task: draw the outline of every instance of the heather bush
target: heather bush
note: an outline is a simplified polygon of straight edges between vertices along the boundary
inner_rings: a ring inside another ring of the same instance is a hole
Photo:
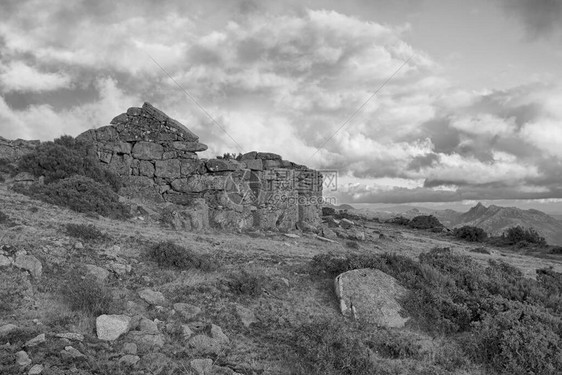
[[[64,207],[67,207],[75,211],[84,213],[93,212],[103,216],[119,219],[128,218],[130,215],[126,206],[119,201],[119,196],[112,189],[105,185],[83,176],[76,175],[46,185],[36,184],[32,185],[28,188],[15,186],[14,189],[21,193],[42,201]]]
[[[325,375],[367,375],[379,373],[371,355],[369,348],[343,324],[337,321],[330,321],[329,320],[300,325],[295,331],[292,342],[299,359],[300,370],[296,374]]]
[[[51,142],[46,142],[42,143],[30,153],[23,156],[18,163],[19,170],[29,172],[38,177],[44,176],[44,182],[48,184],[77,175],[88,177],[97,182],[111,187],[112,190],[118,191],[121,185],[119,177],[114,173],[107,169],[102,168],[96,158],[90,145],[86,143],[78,141],[69,136],[63,136]]]
[[[410,222],[410,219],[402,217],[403,216],[397,216],[399,217],[395,217],[387,221],[390,223],[404,226],[408,226]]]
[[[546,246],[547,244],[545,238],[541,236],[537,231],[532,228],[526,229],[520,226],[518,226],[507,229],[503,236],[504,241],[508,245],[516,245],[521,244],[524,246],[529,244],[541,246]]]
[[[453,234],[456,238],[462,239],[471,242],[481,242],[485,241],[488,236],[488,234],[481,228],[476,227],[472,226],[465,226],[454,229]]]
[[[550,375],[559,374],[562,367],[562,320],[535,306],[515,302],[507,303],[507,308],[499,313],[486,315],[481,321],[474,323],[472,331],[472,338],[468,343],[472,353],[475,358],[487,364],[501,374],[541,374]]]
[[[435,216],[431,215],[421,215],[413,218],[408,224],[409,227],[417,229],[425,229],[442,228],[444,227]]]
[[[208,260],[188,249],[178,245],[170,241],[165,241],[154,245],[150,248],[148,254],[151,259],[157,262],[159,266],[181,269],[185,270],[190,269],[200,269],[206,271],[214,269],[213,264]]]
[[[241,270],[240,272],[234,273],[230,275],[227,283],[229,290],[235,294],[240,295],[244,295],[252,297],[256,297],[262,294],[264,290],[264,284],[265,280],[262,276],[253,274],[246,270]]]

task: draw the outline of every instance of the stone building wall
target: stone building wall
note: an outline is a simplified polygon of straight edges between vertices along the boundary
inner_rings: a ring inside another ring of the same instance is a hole
[[[131,108],[111,121],[110,125],[86,131],[76,138],[93,143],[100,161],[115,171],[123,178],[124,184],[120,194],[130,197],[158,203],[168,202],[202,211],[212,226],[235,229],[255,228],[288,230],[294,228],[298,222],[315,225],[319,222],[322,196],[322,177],[318,172],[283,159],[277,154],[261,152],[249,152],[236,159],[200,159],[196,153],[207,149],[206,145],[199,142],[199,138],[183,125],[146,102],[142,108]],[[193,223],[192,228],[204,227],[206,223]],[[201,214],[197,220],[201,222]]]

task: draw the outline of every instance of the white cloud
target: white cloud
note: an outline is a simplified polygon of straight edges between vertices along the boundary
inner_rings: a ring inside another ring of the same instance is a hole
[[[69,75],[61,72],[49,73],[51,72],[41,72],[36,68],[28,65],[20,61],[14,61],[5,66],[0,65],[0,90],[6,92],[16,91],[31,92],[53,91],[62,88],[66,88],[70,87],[71,79]]]

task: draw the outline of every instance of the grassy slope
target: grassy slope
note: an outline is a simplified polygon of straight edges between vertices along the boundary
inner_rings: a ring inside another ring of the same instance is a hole
[[[210,231],[203,233],[185,233],[162,228],[155,219],[119,221],[103,218],[95,219],[64,209],[49,205],[9,191],[0,183],[0,208],[19,225],[9,228],[5,226],[0,227],[0,244],[26,250],[44,263],[42,283],[34,283],[34,295],[22,305],[20,310],[9,313],[0,312],[0,326],[11,322],[22,327],[33,326],[32,319],[39,319],[46,332],[76,331],[94,337],[93,318],[69,310],[56,293],[57,287],[65,283],[64,271],[85,263],[106,267],[109,261],[103,252],[117,244],[120,248],[119,257],[133,268],[131,274],[119,277],[111,276],[109,283],[117,300],[140,301],[135,291],[147,287],[160,291],[172,302],[187,302],[201,307],[203,311],[201,319],[221,326],[233,343],[232,350],[225,356],[218,358],[217,363],[249,368],[257,373],[272,374],[290,374],[292,370],[291,359],[293,355],[289,336],[294,326],[324,318],[341,319],[332,289],[331,281],[311,277],[308,273],[307,264],[313,256],[330,251],[335,253],[366,252],[380,253],[394,252],[413,257],[434,247],[450,247],[484,262],[491,258],[498,258],[522,269],[525,274],[532,278],[536,269],[553,266],[555,271],[562,272],[562,260],[558,259],[543,259],[508,252],[504,249],[494,249],[492,255],[470,253],[466,251],[476,246],[454,240],[441,234],[435,234],[372,222],[364,223],[367,239],[357,250],[347,248],[343,240],[336,244],[323,242],[306,235],[296,239],[286,237],[278,233],[239,234]],[[211,258],[221,266],[214,272],[165,270],[147,259],[146,252],[152,244],[169,240]],[[229,276],[245,269],[263,277],[266,292],[257,297],[233,295],[226,286]],[[110,238],[100,243],[85,243],[85,249],[74,249],[75,239],[68,237],[62,228],[68,223],[93,224]],[[403,373],[416,373],[416,369],[435,360],[435,352],[422,358],[389,360],[389,366]],[[253,310],[259,322],[250,328],[245,328],[234,314],[235,302]],[[183,349],[170,340],[162,352],[170,355]],[[436,349],[448,344],[443,339],[424,337]],[[147,314],[151,318],[158,317],[151,310]],[[385,233],[385,239],[379,239],[379,233]],[[114,313],[124,311],[117,306]]]

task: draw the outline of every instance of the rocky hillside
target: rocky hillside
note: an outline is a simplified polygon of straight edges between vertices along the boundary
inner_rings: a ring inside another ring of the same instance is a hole
[[[326,216],[319,233],[297,231],[252,231],[236,233],[207,229],[196,232],[177,230],[165,225],[158,214],[148,212],[123,220],[114,220],[87,213],[82,214],[38,201],[11,191],[6,184],[0,184],[0,298],[0,374],[198,374],[391,374],[480,374],[487,373],[481,365],[467,357],[454,340],[446,336],[421,333],[412,320],[395,317],[381,320],[392,322],[388,328],[355,323],[366,305],[375,304],[385,318],[397,305],[395,300],[382,303],[403,288],[386,275],[378,286],[389,285],[379,294],[351,301],[344,296],[337,297],[331,273],[315,274],[310,268],[328,254],[343,259],[350,256],[371,257],[388,253],[414,260],[436,247],[449,247],[455,255],[468,255],[483,267],[490,260],[501,260],[520,269],[526,277],[535,277],[537,269],[553,266],[556,271],[562,271],[562,262],[558,258],[544,259],[521,256],[504,249],[489,249],[488,253],[472,251],[473,245],[457,241],[441,233],[429,233],[356,217]],[[339,278],[338,291],[349,289],[348,279]]]
[[[438,217],[443,224],[451,228],[467,225],[479,227],[483,229],[491,235],[501,235],[506,229],[516,226],[521,226],[527,228],[533,228],[546,238],[547,242],[554,245],[562,245],[562,222],[540,211],[532,209],[528,210],[524,210],[513,207],[502,207],[494,205],[487,207],[480,203],[478,204],[465,213],[459,213],[453,210],[439,211],[434,212],[434,215]]]

